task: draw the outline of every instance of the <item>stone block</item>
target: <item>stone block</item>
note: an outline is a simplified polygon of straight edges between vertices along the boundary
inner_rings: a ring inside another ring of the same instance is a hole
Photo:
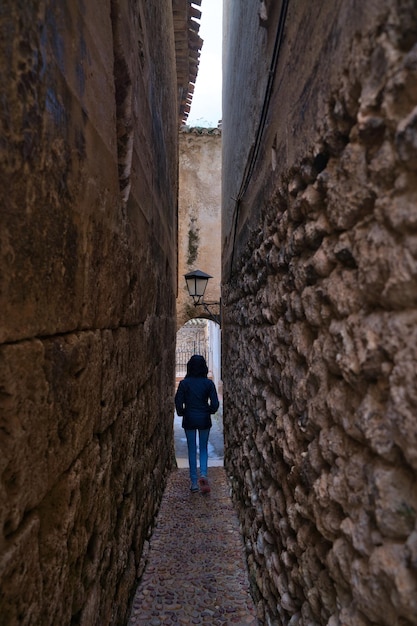
[[[2,139],[0,149],[0,343],[0,618],[10,626],[106,625],[126,622],[135,583],[136,567],[160,500],[172,453],[172,406],[174,371],[178,109],[172,7],[166,3],[109,2],[106,11],[99,2],[17,3],[5,0],[0,17],[0,53]]]

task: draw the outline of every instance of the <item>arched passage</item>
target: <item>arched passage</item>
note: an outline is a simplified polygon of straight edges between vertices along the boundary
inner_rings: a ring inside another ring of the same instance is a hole
[[[221,333],[219,325],[215,322],[202,318],[193,318],[184,324],[177,332],[176,355],[176,387],[181,379],[185,377],[187,363],[193,354],[200,354],[205,357],[209,370],[208,377],[214,381],[218,392],[220,403],[219,409],[212,419],[212,426],[209,439],[209,466],[223,465],[224,442],[223,437],[223,405],[221,371]],[[174,438],[176,459],[178,467],[188,467],[186,439],[182,427],[182,420],[175,412],[174,419]]]

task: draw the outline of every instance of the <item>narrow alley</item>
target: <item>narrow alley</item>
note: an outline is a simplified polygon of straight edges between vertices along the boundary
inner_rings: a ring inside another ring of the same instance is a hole
[[[183,624],[286,626],[417,626],[417,0],[222,1],[222,16],[213,25],[221,36],[221,113],[212,127],[191,124],[191,110],[204,41],[201,17],[214,0],[1,0],[0,21],[0,626],[149,626]],[[210,494],[191,493],[183,431],[179,431],[174,467],[173,417],[175,386],[184,375],[185,355],[198,354],[204,338],[208,371],[224,401],[220,432],[210,432],[209,465]]]
[[[209,440],[209,475],[211,491],[208,495],[190,492],[186,439],[181,424],[181,419],[175,412],[174,423],[174,439],[177,468],[170,475],[147,552],[144,556],[144,572],[136,593],[128,626],[158,626],[164,624],[206,624],[215,625],[228,624],[257,625],[256,613],[250,593],[242,539],[236,512],[230,498],[230,487],[223,464],[223,424],[220,410],[214,417]]]

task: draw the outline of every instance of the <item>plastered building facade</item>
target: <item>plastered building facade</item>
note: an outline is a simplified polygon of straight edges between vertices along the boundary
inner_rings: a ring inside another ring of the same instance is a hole
[[[217,128],[210,129],[186,128],[181,129],[179,140],[179,185],[178,218],[178,285],[177,308],[177,325],[178,329],[191,318],[208,316],[202,307],[194,307],[187,290],[184,275],[198,268],[213,277],[208,282],[205,300],[220,302],[221,272],[221,130]],[[219,314],[219,307],[213,307],[212,312]]]

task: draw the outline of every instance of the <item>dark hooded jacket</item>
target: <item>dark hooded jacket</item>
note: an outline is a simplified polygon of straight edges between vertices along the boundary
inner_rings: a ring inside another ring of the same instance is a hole
[[[219,403],[216,388],[212,380],[207,378],[208,370],[204,357],[195,354],[187,363],[187,373],[185,378],[180,381],[175,397],[175,406],[178,415],[183,417],[182,426],[185,429],[208,429],[212,426],[211,415],[218,411]]]

